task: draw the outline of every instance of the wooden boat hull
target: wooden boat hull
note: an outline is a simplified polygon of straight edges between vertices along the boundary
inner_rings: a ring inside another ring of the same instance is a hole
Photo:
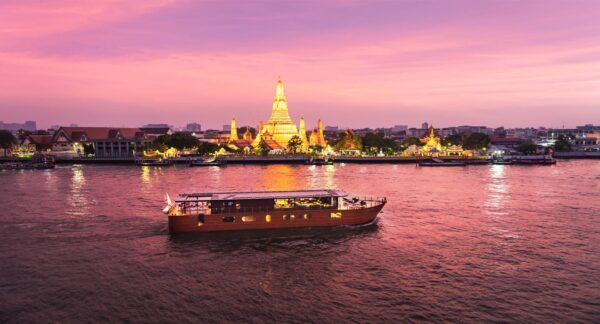
[[[233,231],[267,229],[296,228],[321,227],[329,227],[349,225],[359,225],[369,223],[374,220],[385,204],[383,201],[382,203],[371,207],[344,210],[332,209],[271,211],[248,213],[230,213],[203,215],[204,223],[199,223],[199,215],[183,216],[168,216],[169,228],[169,233],[200,232],[227,231]],[[230,222],[222,220],[228,217],[234,217],[234,221]],[[332,213],[341,213],[341,217],[337,218],[332,217]],[[249,217],[254,217],[254,221],[243,221]],[[270,221],[267,221],[268,215],[270,216]]]

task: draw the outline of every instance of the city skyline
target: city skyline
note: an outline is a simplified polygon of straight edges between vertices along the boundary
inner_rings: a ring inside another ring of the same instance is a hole
[[[37,121],[39,128],[72,123],[89,126],[138,126],[149,123],[166,123],[180,126],[197,121],[205,128],[219,128],[235,116],[239,125],[255,126],[258,117],[269,113],[273,85],[280,75],[285,84],[293,120],[303,117],[312,125],[321,117],[327,125],[356,128],[392,127],[395,123],[418,127],[424,120],[435,126],[468,125],[568,128],[600,121],[600,46],[600,3],[592,1],[546,2],[460,1],[449,3],[413,2],[318,2],[286,3],[265,1],[242,3],[227,2],[147,1],[142,6],[123,1],[82,4],[70,1],[48,3],[7,1],[0,4],[0,111],[4,122]]]

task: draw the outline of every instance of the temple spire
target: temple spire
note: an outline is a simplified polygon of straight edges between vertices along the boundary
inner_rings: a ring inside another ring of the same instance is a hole
[[[309,145],[309,141],[306,134],[305,121],[303,117],[300,118],[299,129],[299,136],[302,141],[302,151],[304,152],[308,150]]]
[[[268,125],[278,124],[282,123],[291,125],[294,124],[291,119],[287,108],[287,100],[283,91],[283,83],[280,79],[275,87],[275,98],[273,98],[273,108],[271,111],[271,116],[269,119]],[[296,133],[297,129],[293,132]],[[295,124],[293,128],[296,128]]]
[[[231,125],[230,135],[229,142],[240,139],[238,137],[236,122],[236,118],[232,118]]]
[[[276,86],[276,94],[275,98],[279,100],[285,100],[284,89],[281,79],[279,79]]]

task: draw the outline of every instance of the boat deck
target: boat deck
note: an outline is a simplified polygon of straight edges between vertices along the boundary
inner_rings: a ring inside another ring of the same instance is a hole
[[[333,189],[319,189],[317,190],[280,191],[268,191],[246,192],[226,192],[202,193],[180,194],[178,198],[174,200],[177,202],[204,201],[213,201],[244,200],[267,199],[299,198],[339,197],[343,197],[347,196],[347,193],[341,190]]]

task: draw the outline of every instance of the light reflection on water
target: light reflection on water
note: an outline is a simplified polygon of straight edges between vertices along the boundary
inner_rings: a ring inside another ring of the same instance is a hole
[[[336,188],[336,165],[310,165],[307,167],[310,173],[308,179],[310,188],[317,188],[321,187],[326,188]],[[296,167],[301,168],[300,165]]]
[[[485,208],[486,213],[491,216],[499,216],[506,215],[506,210],[504,205],[505,201],[508,196],[509,186],[505,174],[507,165],[490,165],[490,175],[487,187],[487,199],[485,205],[488,208]]]
[[[150,169],[152,169],[148,166],[141,166],[141,172],[142,170],[141,178],[143,183],[148,184],[149,184],[151,180],[150,175]]]
[[[74,165],[71,171],[71,179],[70,194],[68,197],[70,207],[67,211],[67,214],[75,216],[82,216],[86,215],[89,211],[90,197],[88,197],[88,193],[85,187],[86,185],[86,179],[84,173],[84,165]]]

